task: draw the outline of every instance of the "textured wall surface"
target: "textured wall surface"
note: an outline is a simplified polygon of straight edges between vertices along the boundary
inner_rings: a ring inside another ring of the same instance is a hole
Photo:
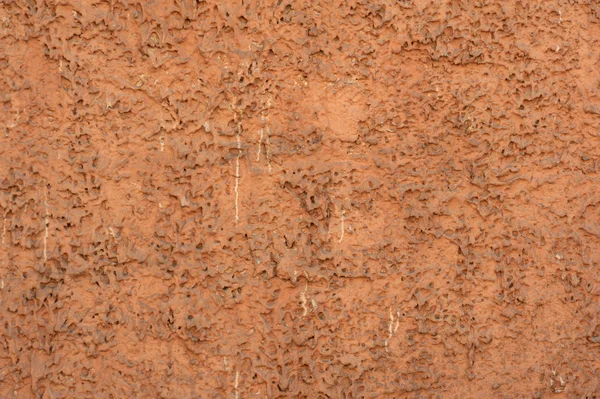
[[[12,398],[600,398],[600,6],[597,1],[376,1],[57,0],[0,0],[0,396]]]

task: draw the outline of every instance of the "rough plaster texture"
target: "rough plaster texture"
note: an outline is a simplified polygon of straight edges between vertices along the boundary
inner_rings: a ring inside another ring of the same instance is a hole
[[[377,1],[0,0],[0,396],[11,398],[594,398],[600,393],[600,6],[597,1]]]

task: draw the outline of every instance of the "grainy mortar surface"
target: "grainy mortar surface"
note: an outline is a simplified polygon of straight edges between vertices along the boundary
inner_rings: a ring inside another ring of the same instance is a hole
[[[15,398],[596,398],[600,390],[600,6],[597,1],[277,1],[0,0],[0,396]]]

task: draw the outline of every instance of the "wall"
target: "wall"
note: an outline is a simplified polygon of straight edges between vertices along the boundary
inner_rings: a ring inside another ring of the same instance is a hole
[[[600,347],[600,97],[600,8],[595,1],[254,1],[2,0],[0,10],[0,287],[0,394],[7,398],[372,398],[536,398],[547,397],[594,398],[599,391]]]

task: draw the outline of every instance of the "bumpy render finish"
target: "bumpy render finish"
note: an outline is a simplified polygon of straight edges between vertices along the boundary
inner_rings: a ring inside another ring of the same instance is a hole
[[[600,398],[600,6],[597,1],[471,1],[109,0],[0,0],[0,397],[9,398]]]

